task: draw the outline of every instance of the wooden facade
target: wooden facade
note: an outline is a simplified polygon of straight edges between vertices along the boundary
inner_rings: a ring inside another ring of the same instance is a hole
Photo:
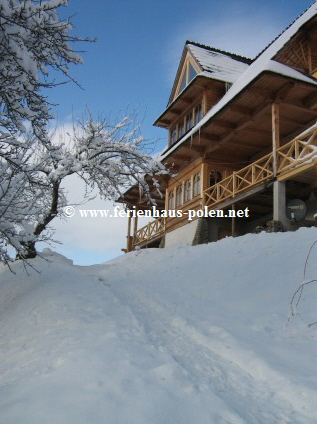
[[[161,162],[170,170],[171,176],[160,178],[162,197],[154,193],[159,211],[182,210],[183,216],[162,216],[140,229],[129,221],[127,252],[138,246],[162,246],[176,234],[186,234],[186,226],[192,223],[186,214],[188,210],[200,211],[223,210],[226,217],[217,219],[213,217],[196,218],[204,220],[204,237],[199,236],[197,222],[195,240],[214,241],[228,235],[237,235],[268,228],[290,230],[302,225],[316,225],[317,220],[317,11],[315,3],[266,48],[258,57],[253,60],[191,42],[186,43],[167,107],[154,124],[166,128],[168,132],[168,144],[161,156]],[[132,187],[123,198],[128,208],[149,209],[149,204],[140,194],[137,187]],[[304,202],[308,213],[300,220],[287,218],[286,210],[288,203],[295,199]],[[228,210],[246,210],[251,212],[243,218],[226,214]]]

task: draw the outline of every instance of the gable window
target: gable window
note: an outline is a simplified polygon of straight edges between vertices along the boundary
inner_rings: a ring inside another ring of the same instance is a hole
[[[200,195],[201,190],[200,183],[200,173],[196,173],[194,176],[193,181],[193,197]]]
[[[181,93],[185,88],[194,78],[197,74],[196,70],[194,68],[190,62],[191,61],[187,61],[187,63],[185,64],[182,76],[181,82],[177,91],[177,94]]]
[[[188,84],[197,74],[197,73],[189,61],[188,66]]]
[[[183,76],[181,84],[179,90],[179,92],[182,92],[187,85],[187,80],[186,71]]]

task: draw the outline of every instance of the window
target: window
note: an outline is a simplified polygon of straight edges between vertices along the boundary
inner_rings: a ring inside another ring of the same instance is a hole
[[[195,108],[195,113],[194,111],[195,119],[195,125],[201,120],[202,116],[202,109],[201,104],[198,104]]]
[[[182,116],[178,121],[173,123],[174,127],[170,128],[170,138],[169,145],[171,146],[184,136],[184,134],[191,130],[193,127],[195,125],[201,120],[202,116],[202,105],[198,104],[188,112],[186,116]]]
[[[193,121],[192,112],[191,112],[187,115],[186,120],[186,132],[190,130],[193,126]]]
[[[191,180],[189,179],[185,181],[184,188],[184,202],[186,202],[190,200],[191,198]]]
[[[221,173],[215,170],[214,170],[210,172],[209,181],[209,186],[212,186],[216,184],[222,180],[222,176]]]
[[[181,121],[178,126],[178,138],[181,138],[184,134],[184,123],[185,122]]]
[[[195,70],[191,64],[189,61],[188,66],[188,84],[196,75],[197,74]]]
[[[173,210],[174,208],[174,193],[175,192],[171,191],[168,196],[168,208],[169,210]]]
[[[183,76],[179,91],[180,92],[182,92],[186,86],[187,84],[187,80],[186,71]]]
[[[173,144],[176,142],[177,138],[176,128],[173,128],[171,131],[170,140],[172,145]]]
[[[197,73],[191,63],[189,61],[185,64],[182,79],[176,94],[178,94],[182,92],[185,88],[194,78],[197,74]]]
[[[176,207],[182,204],[182,185],[179,185],[176,190]]]
[[[200,173],[196,173],[194,176],[193,181],[193,197],[200,195],[201,190],[200,183]]]

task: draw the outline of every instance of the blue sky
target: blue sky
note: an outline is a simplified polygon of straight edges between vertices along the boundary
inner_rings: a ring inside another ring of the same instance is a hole
[[[184,0],[70,0],[68,6],[60,9],[60,17],[70,17],[74,27],[73,34],[97,39],[96,43],[84,43],[76,44],[75,49],[84,50],[82,56],[84,61],[82,65],[71,67],[71,74],[83,88],[71,83],[49,90],[48,95],[51,103],[59,105],[53,107],[52,111],[57,120],[53,123],[57,127],[70,125],[72,121],[82,117],[88,107],[94,117],[107,117],[112,121],[130,112],[137,111],[142,133],[146,139],[158,140],[157,151],[165,147],[166,139],[165,130],[153,127],[152,123],[159,116],[166,106],[184,44],[187,39],[253,58],[300,14],[312,4],[312,0],[268,0],[264,1],[244,0],[229,0],[225,1],[203,0],[188,1]],[[80,264],[101,262],[119,254],[125,243],[125,222],[115,223],[108,221],[84,223],[78,221],[76,225],[69,222],[57,222],[56,239],[61,240],[64,244],[55,248]],[[79,189],[76,182],[71,182],[69,186],[72,202],[80,201]],[[106,209],[105,204],[96,198],[87,208]],[[80,234],[84,228],[89,228],[89,234]]]

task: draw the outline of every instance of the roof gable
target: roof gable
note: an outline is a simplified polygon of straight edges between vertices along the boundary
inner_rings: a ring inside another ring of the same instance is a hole
[[[202,75],[209,78],[225,82],[232,84],[247,68],[251,60],[234,54],[219,50],[200,44],[188,41],[187,41],[185,45],[180,63],[173,86],[169,100],[169,105],[176,98],[197,75]],[[191,68],[195,71],[196,75],[190,72]]]
[[[226,82],[233,83],[248,67],[248,66],[252,61],[249,59],[206,46],[191,42],[187,42],[188,49],[199,64],[203,71],[211,73],[210,77]]]

